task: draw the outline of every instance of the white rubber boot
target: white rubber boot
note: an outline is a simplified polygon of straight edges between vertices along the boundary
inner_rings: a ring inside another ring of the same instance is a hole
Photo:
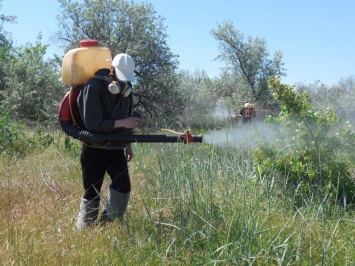
[[[128,202],[130,197],[130,193],[122,193],[114,189],[109,187],[108,196],[108,200],[105,213],[109,221],[113,222],[116,218],[122,221],[128,205]]]
[[[87,200],[83,198],[81,200],[80,209],[76,225],[77,230],[81,230],[82,229],[86,226],[88,226],[95,222],[98,216],[99,210],[100,200]]]

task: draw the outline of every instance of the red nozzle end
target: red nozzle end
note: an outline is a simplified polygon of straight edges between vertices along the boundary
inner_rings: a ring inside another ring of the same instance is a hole
[[[186,131],[183,135],[184,140],[184,144],[186,144],[192,142],[193,142],[193,136],[188,132],[190,131]]]

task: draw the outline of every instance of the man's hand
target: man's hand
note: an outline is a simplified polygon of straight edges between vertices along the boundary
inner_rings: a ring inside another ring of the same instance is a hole
[[[128,117],[128,118],[117,120],[115,122],[114,128],[132,128],[132,129],[136,128],[140,119],[141,118],[135,117]]]
[[[127,162],[130,162],[132,160],[133,156],[133,152],[131,144],[129,144],[126,149],[125,152]]]

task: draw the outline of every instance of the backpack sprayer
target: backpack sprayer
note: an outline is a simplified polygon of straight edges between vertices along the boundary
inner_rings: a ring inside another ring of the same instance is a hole
[[[95,40],[84,40],[80,42],[80,48],[73,49],[68,52],[63,59],[62,66],[62,79],[64,83],[71,86],[70,91],[65,95],[60,104],[58,117],[62,130],[68,135],[85,143],[91,143],[96,142],[112,144],[117,143],[132,143],[136,142],[157,143],[181,143],[202,142],[203,135],[191,135],[189,131],[181,133],[166,129],[161,130],[175,135],[168,135],[160,134],[156,135],[146,134],[135,134],[137,133],[123,134],[113,133],[109,134],[96,132],[91,132],[79,127],[77,121],[80,117],[76,100],[82,84],[89,79],[94,77],[94,73],[103,68],[110,68],[111,62],[111,53],[108,48],[98,47],[98,42]],[[132,116],[140,117],[139,113],[135,112]]]

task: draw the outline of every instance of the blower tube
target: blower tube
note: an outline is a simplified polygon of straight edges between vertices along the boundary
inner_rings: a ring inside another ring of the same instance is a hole
[[[86,130],[80,129],[72,125],[71,121],[67,120],[60,120],[60,125],[64,132],[70,136],[86,143],[99,142],[122,143],[122,142],[131,143],[137,142],[140,143],[176,143],[181,142],[185,143],[196,142],[202,143],[203,135],[192,135],[188,132],[181,135],[172,135],[170,136],[162,134],[155,135],[141,134],[137,134],[133,133],[129,134],[107,134],[94,132],[90,132]]]

